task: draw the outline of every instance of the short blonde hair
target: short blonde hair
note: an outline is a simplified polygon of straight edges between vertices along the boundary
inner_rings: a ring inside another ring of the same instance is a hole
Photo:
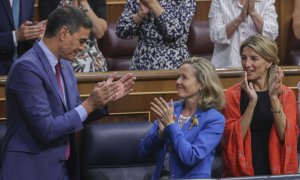
[[[200,96],[199,105],[201,109],[206,110],[212,107],[217,108],[215,109],[221,110],[224,108],[225,104],[225,97],[221,83],[216,70],[214,66],[207,60],[203,58],[199,57],[192,57],[185,60],[181,66],[185,64],[191,64],[194,70],[194,73],[197,79],[197,81],[203,85],[203,89],[199,92]]]
[[[254,35],[256,36],[251,36],[248,38],[241,44],[240,49],[240,55],[242,55],[242,50],[243,52],[244,47],[248,47],[254,50],[258,55],[264,59],[269,62],[272,62],[272,66],[268,69],[268,86],[269,88],[273,80],[275,75],[275,67],[278,66],[280,61],[277,55],[278,52],[278,48],[276,42],[270,38],[262,35]]]

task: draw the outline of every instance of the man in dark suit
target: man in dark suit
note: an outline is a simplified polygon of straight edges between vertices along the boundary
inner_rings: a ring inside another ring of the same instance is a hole
[[[0,75],[6,75],[8,72],[11,65],[16,58],[20,56],[30,48],[31,48],[33,43],[31,40],[37,39],[42,35],[44,31],[44,27],[39,24],[32,23],[34,11],[34,0],[0,0],[0,16],[1,17],[0,30]]]
[[[131,92],[135,78],[132,74],[127,74],[116,82],[111,75],[106,82],[99,82],[86,100],[81,103],[77,87],[77,82],[70,61],[74,60],[77,53],[84,49],[85,42],[89,36],[92,24],[88,17],[80,10],[74,7],[60,7],[52,12],[49,16],[47,25],[44,37],[27,52],[13,64],[9,73],[6,86],[7,112],[7,132],[4,139],[2,151],[0,179],[9,180],[71,180],[79,179],[79,170],[74,133],[83,127],[83,123],[89,114],[104,107],[108,103],[124,96]]]

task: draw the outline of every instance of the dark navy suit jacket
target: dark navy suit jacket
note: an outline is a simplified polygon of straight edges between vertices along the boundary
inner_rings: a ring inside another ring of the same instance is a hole
[[[12,31],[15,30],[12,9],[9,0],[0,0],[0,55],[0,75],[8,74],[7,73],[13,61],[12,58],[13,58],[13,54],[15,50],[15,47],[13,39]],[[20,14],[19,23],[20,25],[27,20],[31,21],[33,20],[34,8],[34,0],[20,0]],[[18,42],[18,55],[21,55],[31,47],[32,47],[32,41],[25,41],[23,42]]]
[[[79,116],[75,109],[81,102],[77,88],[77,81],[70,62],[65,60],[61,60],[62,69],[61,72],[65,86],[65,102],[54,73],[48,59],[39,45],[35,44],[30,50],[17,60],[13,64],[9,73],[6,86],[7,118],[7,132],[4,139],[2,151],[3,154],[1,167],[0,178],[12,180],[51,180],[58,179],[59,175],[62,171],[63,165],[62,163],[65,159],[67,143],[69,141],[71,145],[71,155],[68,161],[70,171],[72,175],[72,179],[79,179],[79,170],[75,141],[74,132],[84,127]]]

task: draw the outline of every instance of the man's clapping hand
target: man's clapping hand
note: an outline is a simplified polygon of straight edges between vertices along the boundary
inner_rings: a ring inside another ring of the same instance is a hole
[[[133,91],[134,80],[137,78],[130,73],[125,75],[121,78],[119,80],[115,81],[113,80],[117,77],[115,73],[111,75],[110,75],[106,81],[100,82],[95,86],[93,91],[87,99],[82,104],[87,111],[89,113],[96,109],[96,108],[100,108],[104,106],[108,103],[112,101],[114,101],[123,97],[127,95],[131,92]]]
[[[125,75],[121,78],[119,80],[115,81],[114,80],[116,77],[116,73],[114,73],[110,75],[105,83],[105,84],[116,83],[118,87],[118,90],[116,99],[113,100],[115,100],[119,99],[127,95],[131,92],[133,91],[134,80],[137,78],[130,73]]]

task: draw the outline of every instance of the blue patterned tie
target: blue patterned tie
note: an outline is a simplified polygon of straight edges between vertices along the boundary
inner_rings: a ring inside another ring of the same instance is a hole
[[[15,28],[15,30],[17,30],[19,26],[19,22],[20,6],[20,0],[13,0],[12,6],[13,16]]]

